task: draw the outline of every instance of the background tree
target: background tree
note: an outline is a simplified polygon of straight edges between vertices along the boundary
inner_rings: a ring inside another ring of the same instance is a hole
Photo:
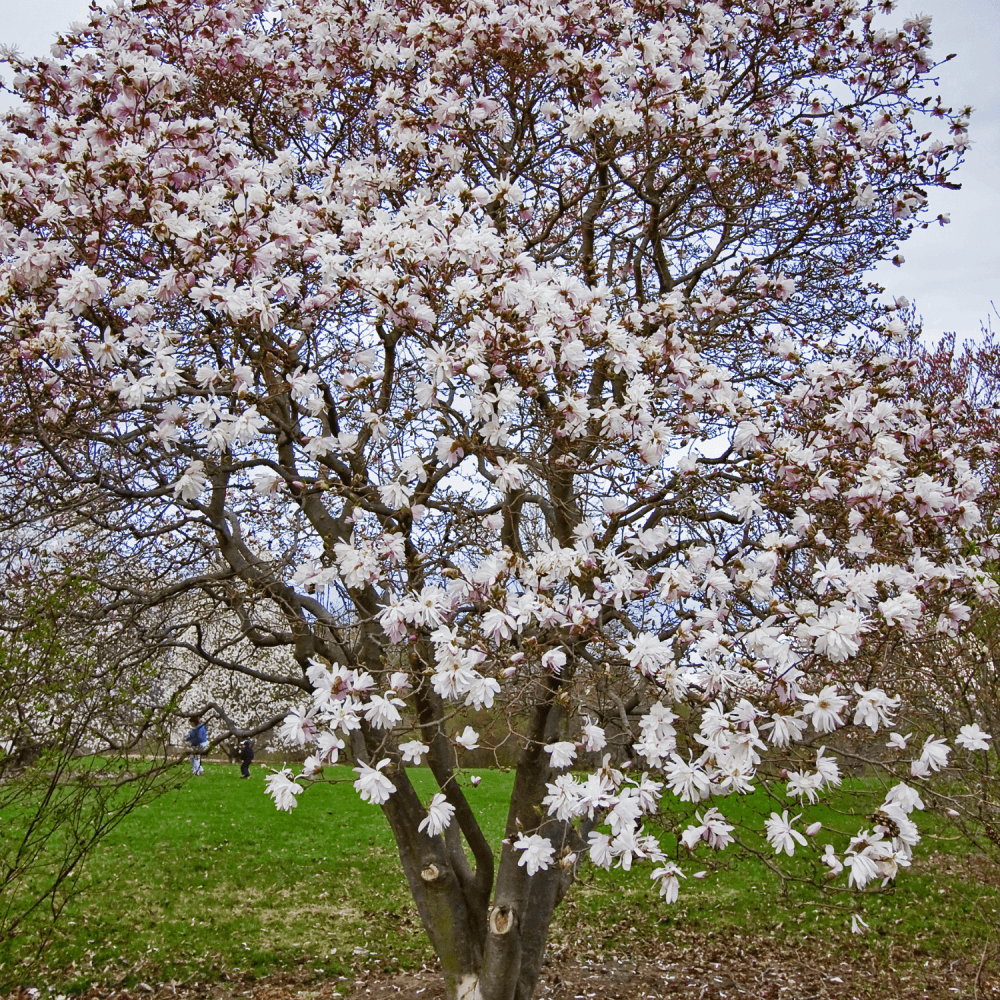
[[[0,615],[0,814],[4,832],[0,846],[0,942],[11,939],[33,921],[58,920],[67,902],[85,888],[83,861],[132,810],[151,801],[173,784],[172,764],[163,756],[164,740],[157,739],[170,708],[150,701],[148,688],[149,662],[142,659],[146,651],[113,616],[94,615],[93,589],[79,570],[66,570],[53,553],[42,565],[30,556],[26,532],[18,532],[16,554],[8,550]]]
[[[193,715],[209,716],[211,744],[219,743],[232,756],[240,739],[251,737],[273,742],[274,730],[302,694],[302,675],[286,645],[256,645],[244,636],[242,618],[216,596],[189,592],[173,604],[169,624],[159,639],[161,654],[156,677],[161,701],[173,696],[177,705],[167,737],[174,746],[182,745]]]
[[[938,619],[934,631],[895,636],[883,651],[880,664],[870,663],[903,698],[906,708],[898,721],[898,729],[911,731],[915,742],[933,733],[953,741],[972,727],[995,733],[1000,727],[1000,623],[994,604],[970,607],[957,600]],[[995,593],[1000,587],[996,538],[1000,478],[997,468],[997,412],[1000,407],[1000,374],[995,334],[987,325],[978,341],[957,347],[954,335],[943,338],[934,348],[915,352],[919,390],[926,398],[971,403],[950,439],[937,444],[966,454],[971,448],[981,455],[980,473],[985,490],[977,501],[985,529],[981,534],[981,554],[989,576],[982,582]],[[956,761],[946,784],[928,789],[928,801],[946,812],[984,857],[992,858],[994,880],[1000,871],[1000,773],[996,756],[983,751],[988,741],[971,742]]]
[[[67,527],[26,519],[32,515],[22,496],[10,495],[3,515],[8,524],[0,536],[4,572],[0,603],[0,815],[4,830],[0,854],[0,941],[12,940],[34,923],[41,952],[69,900],[89,887],[84,862],[128,814],[176,785],[178,756],[169,744],[179,744],[190,727],[189,712],[214,710],[213,745],[268,730],[286,714],[274,705],[275,685],[267,685],[268,696],[247,705],[254,690],[241,690],[235,700],[217,678],[219,658],[233,654],[235,644],[221,615],[206,629],[206,610],[171,602],[151,607],[144,601],[120,596],[128,589],[137,594],[136,580],[119,554],[104,551],[102,535],[67,518]],[[183,654],[192,643],[200,643],[201,654],[193,660]],[[117,594],[99,584],[103,579],[116,580]]]
[[[860,276],[922,222],[928,187],[946,185],[966,145],[966,122],[931,93],[928,19],[876,30],[877,3],[651,3],[273,4],[253,0],[157,0],[100,12],[36,63],[10,56],[22,108],[9,113],[0,147],[6,475],[35,483],[53,517],[69,509],[104,530],[136,570],[100,581],[101,592],[152,608],[198,590],[225,605],[254,645],[292,650],[299,672],[263,677],[312,694],[284,732],[319,747],[305,770],[314,775],[351,740],[361,795],[383,808],[451,997],[531,997],[550,920],[587,850],[598,865],[650,861],[665,898],[676,899],[681,871],[641,829],[665,786],[649,775],[630,779],[610,759],[584,782],[564,773],[581,751],[600,755],[615,726],[637,768],[660,773],[673,793],[696,802],[750,789],[763,754],[792,765],[803,733],[827,734],[847,722],[884,729],[898,702],[873,682],[846,695],[836,682],[855,656],[993,594],[976,542],[979,452],[946,448],[969,405],[919,393],[903,307],[882,307]],[[458,764],[481,739],[461,714],[491,712],[497,739],[516,748],[517,771],[499,864],[481,831]],[[905,861],[917,837],[910,788],[892,789],[874,826],[826,857],[859,890]],[[840,777],[829,758],[814,754],[787,791],[810,800]],[[428,806],[418,799],[403,764],[427,759],[441,789]],[[773,848],[790,853],[805,841],[786,810],[767,821]],[[689,840],[728,843],[721,816],[708,806]],[[282,773],[270,781],[278,805],[290,809],[302,787]],[[919,774],[942,767],[948,749],[931,741],[917,755]],[[919,120],[926,111],[951,124],[950,142],[930,141]],[[227,668],[258,679],[261,672],[230,659]]]

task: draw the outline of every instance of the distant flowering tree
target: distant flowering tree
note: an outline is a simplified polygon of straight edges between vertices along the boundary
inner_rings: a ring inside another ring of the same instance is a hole
[[[5,333],[3,474],[40,490],[51,517],[101,525],[141,567],[142,592],[105,578],[109,593],[153,604],[199,589],[232,610],[251,643],[293,650],[304,700],[284,734],[316,749],[303,774],[313,778],[351,742],[360,796],[383,809],[451,997],[528,1000],[536,987],[548,925],[582,863],[644,867],[672,902],[686,873],[642,826],[667,792],[702,808],[682,843],[723,849],[732,839],[716,800],[754,788],[759,767],[785,768],[795,808],[772,814],[765,832],[775,852],[802,852],[807,808],[840,779],[834,755],[810,745],[850,724],[884,736],[901,702],[880,684],[878,651],[899,636],[917,637],[996,597],[978,505],[983,448],[959,435],[969,403],[927,394],[915,372],[906,304],[881,305],[861,275],[923,222],[928,189],[946,184],[966,145],[966,122],[925,89],[932,64],[928,19],[875,29],[880,2],[779,0],[397,3],[153,0],[96,11],[37,62],[8,55],[19,100],[0,139],[0,312]],[[817,856],[845,884],[861,890],[895,874],[917,841],[918,792],[905,782],[893,786],[871,828]],[[480,828],[461,754],[503,742],[517,749],[516,775],[499,859]],[[914,750],[914,783],[948,764],[949,746],[931,737]],[[403,765],[428,762],[440,789],[421,802]],[[304,785],[282,772],[269,781],[277,806],[291,809]],[[923,133],[924,111],[951,127],[947,142]],[[469,712],[489,714],[492,737],[477,732]]]
[[[239,740],[249,737],[266,741],[273,739],[274,727],[283,720],[303,692],[303,677],[288,646],[257,646],[243,635],[243,622],[222,601],[205,599],[202,595],[187,594],[172,605],[160,642],[162,652],[155,675],[161,701],[175,700],[169,735],[171,744],[184,748],[184,738],[191,729],[191,716],[201,715],[208,724],[211,744],[223,746],[229,754],[235,754]]]

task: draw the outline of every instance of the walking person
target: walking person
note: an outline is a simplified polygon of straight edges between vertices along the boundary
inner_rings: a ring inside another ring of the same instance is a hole
[[[208,750],[208,739],[207,728],[198,714],[191,718],[193,727],[184,740],[192,745],[197,752],[192,756],[192,775],[203,775],[204,771],[201,762],[201,752]]]
[[[248,738],[241,746],[239,752],[241,763],[241,776],[248,779],[250,776],[250,764],[254,758],[254,750],[251,742]]]

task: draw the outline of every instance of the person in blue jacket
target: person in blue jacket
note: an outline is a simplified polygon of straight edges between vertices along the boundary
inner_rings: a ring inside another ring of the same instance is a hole
[[[193,727],[185,739],[197,752],[192,757],[192,775],[200,775],[204,773],[202,765],[200,752],[208,750],[208,740],[207,727],[201,720],[200,715],[192,716]]]

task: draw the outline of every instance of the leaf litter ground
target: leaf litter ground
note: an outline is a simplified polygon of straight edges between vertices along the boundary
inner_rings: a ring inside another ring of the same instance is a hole
[[[789,947],[770,937],[724,940],[720,934],[688,934],[674,945],[650,944],[649,948],[607,953],[590,959],[565,946],[558,947],[547,962],[536,994],[539,1000],[722,1000],[753,997],[762,1000],[986,1000],[1000,1000],[997,945],[987,946],[982,955],[950,960],[929,957],[923,965],[905,961],[897,972],[876,961],[848,963],[815,950]],[[443,1000],[444,992],[439,970],[429,966],[389,976],[359,967],[351,977],[318,978],[312,969],[302,968],[274,973],[258,979],[250,974],[212,983],[142,984],[131,989],[95,987],[83,994],[80,1000]],[[30,993],[24,991],[8,994],[3,1000],[32,1000]]]

